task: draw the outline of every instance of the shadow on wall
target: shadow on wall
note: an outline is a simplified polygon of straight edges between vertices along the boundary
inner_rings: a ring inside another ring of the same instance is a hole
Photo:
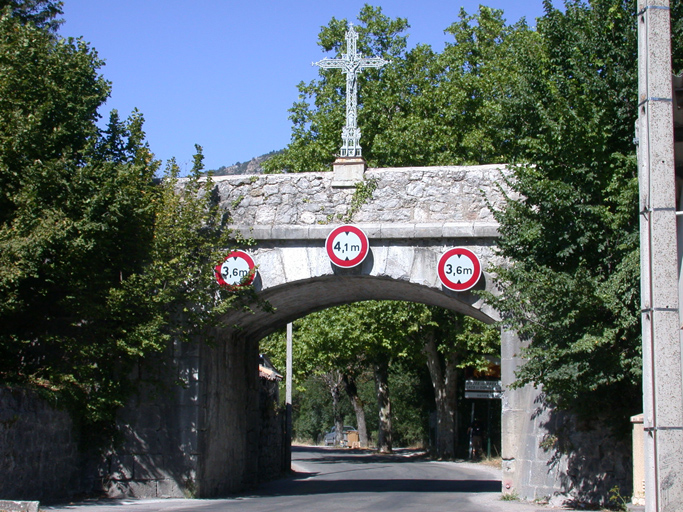
[[[129,497],[145,498],[166,497],[193,497],[196,491],[196,478],[198,415],[197,409],[188,405],[196,398],[196,382],[183,386],[171,380],[165,382],[157,380],[157,376],[148,375],[141,368],[136,393],[118,415],[119,444],[107,454],[101,468],[103,491],[110,497],[116,498]],[[187,368],[178,367],[169,361],[157,362],[161,366],[167,363],[172,375],[182,377]],[[154,373],[157,367],[148,371]]]
[[[2,386],[0,392],[0,497],[9,500],[38,500],[45,502],[69,499],[76,495],[91,492],[98,486],[95,468],[98,461],[96,454],[81,449],[77,430],[68,412],[60,410],[31,390]]]
[[[622,439],[615,436],[610,426],[599,420],[580,420],[575,415],[555,409],[545,402],[542,394],[536,400],[538,407],[533,417],[539,420],[539,425],[545,432],[539,444],[542,451],[549,457],[546,464],[548,472],[557,474],[565,504],[609,506],[611,496],[617,492],[619,496],[627,497],[632,495],[632,449],[630,436]]]

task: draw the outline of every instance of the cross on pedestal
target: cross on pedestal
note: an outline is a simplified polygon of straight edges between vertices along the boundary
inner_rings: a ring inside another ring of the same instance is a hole
[[[365,57],[357,52],[357,46],[358,34],[351,24],[346,36],[347,52],[342,54],[342,58],[325,58],[313,64],[325,69],[341,69],[346,75],[346,124],[342,131],[343,144],[341,148],[340,156],[347,158],[362,157],[360,142],[361,132],[357,125],[357,97],[358,93],[357,76],[360,71],[365,68],[379,68],[390,62],[380,57]]]

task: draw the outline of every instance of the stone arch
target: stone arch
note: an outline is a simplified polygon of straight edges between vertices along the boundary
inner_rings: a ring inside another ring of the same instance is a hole
[[[240,325],[240,334],[259,339],[289,322],[315,311],[342,304],[366,300],[403,300],[444,307],[473,317],[489,324],[498,319],[497,312],[482,300],[476,291],[483,290],[495,293],[492,277],[485,271],[475,287],[467,292],[452,292],[440,283],[437,273],[438,260],[447,248],[464,245],[477,253],[485,270],[496,259],[491,240],[482,238],[422,238],[371,239],[369,255],[360,266],[349,269],[342,269],[332,264],[325,253],[324,240],[319,234],[327,234],[328,229],[305,240],[261,242],[253,255],[259,269],[254,285],[261,298],[268,301],[275,309],[274,313],[256,312],[230,312],[222,319],[225,326]],[[372,225],[365,230],[374,231]]]
[[[503,263],[493,249],[499,232],[488,206],[500,206],[505,199],[505,166],[369,169],[364,178],[377,186],[371,197],[354,211],[353,202],[354,188],[335,184],[332,173],[219,177],[213,195],[217,204],[235,223],[231,227],[257,242],[249,251],[260,269],[254,287],[275,309],[275,313],[234,311],[222,317],[222,325],[212,334],[213,342],[191,345],[174,344],[170,360],[160,362],[168,373],[169,383],[183,382],[183,388],[171,386],[167,395],[135,408],[130,437],[147,447],[145,452],[129,450],[135,464],[112,465],[112,473],[125,476],[117,485],[128,489],[124,493],[140,496],[178,496],[188,492],[200,497],[215,497],[252,487],[258,483],[258,340],[286,323],[314,311],[349,302],[373,299],[407,300],[449,308],[489,323],[497,319],[497,314],[472,291],[457,293],[445,289],[439,282],[436,270],[439,258],[449,247],[467,247],[479,256],[485,273],[477,288],[495,293],[492,277],[486,271],[489,266]],[[370,238],[370,254],[360,267],[342,270],[332,266],[323,246],[329,232],[348,217]],[[504,400],[504,424],[517,437],[517,424],[524,424],[529,405],[506,393]],[[519,344],[513,333],[503,333],[503,382],[512,382]],[[507,465],[506,477],[514,488],[517,471],[513,465]],[[149,471],[134,471],[144,465]],[[148,420],[152,409],[155,422]]]
[[[223,326],[216,331],[213,347],[204,346],[201,361],[203,391],[201,401],[204,413],[201,419],[199,436],[198,487],[200,496],[219,496],[238,489],[256,485],[258,478],[258,446],[254,426],[258,421],[257,405],[258,401],[256,372],[259,340],[289,322],[313,312],[338,305],[367,300],[403,300],[443,307],[471,316],[487,323],[495,321],[495,311],[486,306],[473,291],[457,294],[433,283],[418,282],[421,271],[398,278],[386,276],[388,265],[382,275],[372,275],[372,261],[364,267],[343,270],[333,268],[325,275],[289,281],[268,288],[257,282],[262,297],[270,302],[276,309],[273,313],[260,310],[227,313],[222,320]],[[483,276],[476,289],[486,289],[490,280]]]
[[[228,330],[234,325],[239,325],[239,335],[257,341],[292,321],[317,311],[344,304],[368,300],[401,300],[442,307],[462,313],[487,323],[492,323],[496,320],[495,311],[481,303],[481,299],[471,291],[457,294],[410,282],[383,277],[351,275],[318,277],[285,284],[269,289],[260,296],[276,308],[274,312],[256,311],[230,313],[223,318],[223,323]]]

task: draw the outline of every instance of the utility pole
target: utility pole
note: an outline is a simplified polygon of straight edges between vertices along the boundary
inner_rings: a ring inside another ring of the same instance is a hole
[[[292,354],[292,323],[287,323],[286,342],[286,419],[286,434],[285,439],[287,459],[286,468],[291,468],[291,454],[292,432],[292,377],[293,373],[292,366],[293,359]]]
[[[643,384],[646,512],[683,512],[683,384],[681,342],[681,321],[678,286],[680,269],[677,245],[676,182],[675,174],[670,12],[668,0],[638,0],[638,14],[639,54],[638,157],[640,196],[642,336],[643,340]]]

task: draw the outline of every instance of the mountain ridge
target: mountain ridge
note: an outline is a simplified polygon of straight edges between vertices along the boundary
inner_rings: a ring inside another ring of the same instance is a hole
[[[276,150],[263,155],[257,156],[246,162],[238,162],[229,166],[222,166],[216,170],[210,171],[215,176],[235,175],[252,174],[263,174],[264,171],[262,167],[263,163],[276,155],[282,153],[283,150]]]

